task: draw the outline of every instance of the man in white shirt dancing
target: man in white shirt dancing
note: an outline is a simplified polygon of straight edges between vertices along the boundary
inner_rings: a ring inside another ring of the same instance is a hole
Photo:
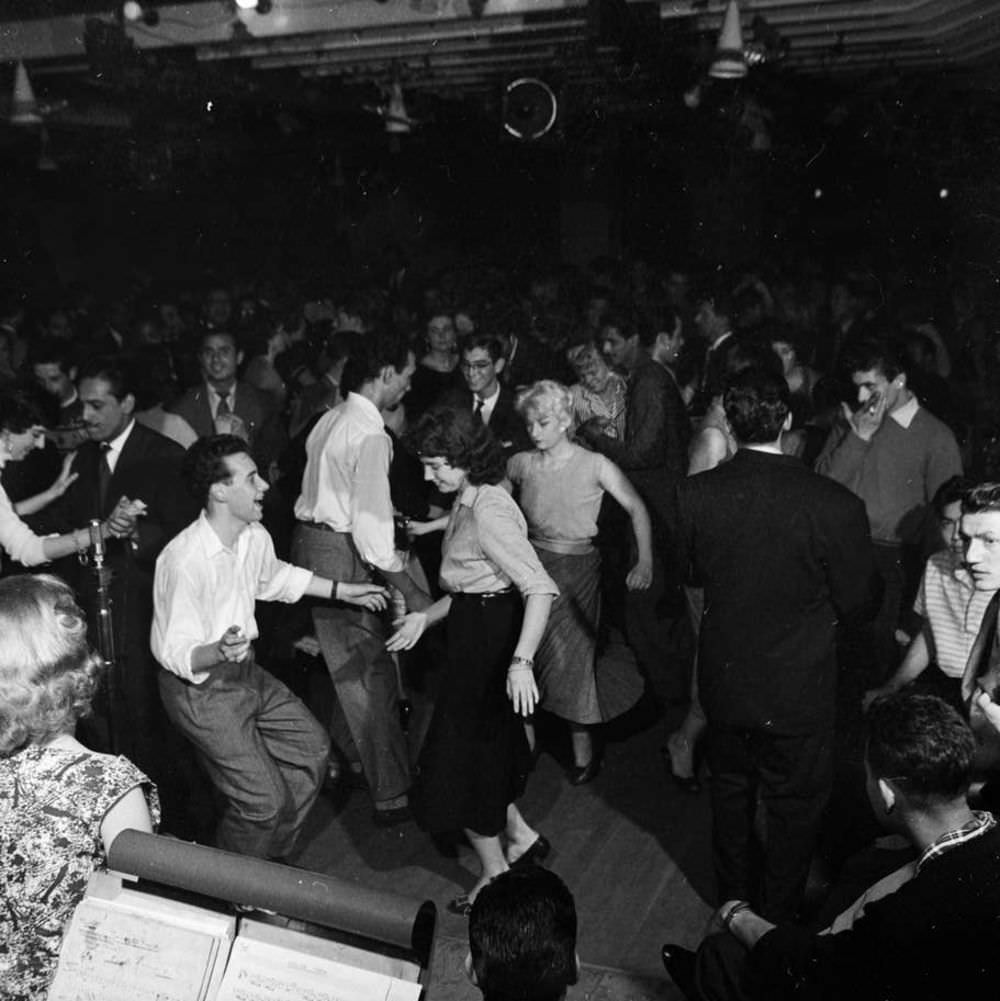
[[[320,788],[330,747],[323,729],[294,694],[256,663],[252,644],[259,634],[254,614],[255,600],[296,601],[305,596],[352,602],[374,609],[385,608],[385,590],[374,585],[337,583],[277,559],[269,533],[259,524],[266,485],[242,438],[222,434],[197,441],[184,458],[184,476],[203,506],[202,514],[165,548],[156,562],[151,646],[160,665],[159,688],[165,711],[176,727],[195,747],[210,778],[226,803],[215,837],[219,848],[259,857],[287,859]]]
[[[396,548],[388,473],[393,449],[380,412],[401,403],[415,368],[415,358],[403,337],[372,331],[359,341],[344,366],[340,381],[346,400],[322,417],[306,440],[307,463],[294,513],[299,522],[293,542],[293,559],[299,564],[343,581],[370,582],[374,571],[403,594],[409,611],[420,610],[431,602],[407,572],[405,558]],[[386,826],[409,817],[408,793],[411,781],[406,743],[399,722],[396,668],[385,648],[387,625],[370,611],[331,606],[314,609],[316,635],[333,682],[346,731],[336,710],[331,727],[337,746],[351,758],[357,757],[374,801],[376,822]]]

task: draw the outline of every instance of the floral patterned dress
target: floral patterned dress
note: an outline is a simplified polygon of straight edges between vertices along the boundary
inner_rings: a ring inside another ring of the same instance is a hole
[[[132,789],[142,787],[155,825],[160,815],[157,793],[147,777],[125,758],[94,753],[84,749],[31,746],[0,760],[0,996],[9,1001],[44,999],[54,972],[63,933],[75,907],[84,895],[90,874],[106,862],[99,829],[109,811]]]

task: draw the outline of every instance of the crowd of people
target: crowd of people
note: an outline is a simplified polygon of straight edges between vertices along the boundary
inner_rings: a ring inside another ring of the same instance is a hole
[[[41,309],[12,296],[0,309],[0,627],[0,825],[4,879],[0,981],[17,997],[44,998],[62,925],[118,830],[154,826],[246,855],[293,863],[306,818],[323,789],[365,788],[379,826],[416,819],[431,836],[464,833],[480,865],[475,884],[447,906],[471,917],[509,873],[534,873],[552,846],[518,806],[539,752],[538,714],[560,720],[570,785],[593,782],[603,765],[602,725],[640,705],[687,714],[662,743],[666,774],[690,794],[708,782],[719,912],[698,956],[665,945],[666,970],[692,998],[941,996],[949,954],[984,979],[1000,966],[1000,853],[990,812],[1000,763],[1000,667],[996,633],[1000,562],[1000,465],[996,379],[1000,342],[988,301],[962,282],[941,303],[853,270],[828,278],[804,266],[737,275],[600,259],[586,269],[538,271],[516,286],[498,267],[458,268],[418,282],[404,266],[383,286],[330,296],[267,281],[170,292],[148,285],[103,304],[79,291]],[[807,901],[807,883],[833,795],[839,728],[866,726],[865,767],[874,814],[905,835],[909,845],[842,914]],[[407,681],[427,670],[438,675],[418,755],[410,756],[404,711]],[[310,654],[321,659],[332,686],[332,706],[284,683],[283,668]],[[517,997],[556,997],[576,976],[565,961],[554,988]],[[54,796],[73,821],[44,819]]]

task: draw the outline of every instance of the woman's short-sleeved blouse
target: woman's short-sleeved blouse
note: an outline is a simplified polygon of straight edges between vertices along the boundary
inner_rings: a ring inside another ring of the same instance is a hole
[[[0,886],[3,904],[0,908],[0,980],[4,998],[43,999],[54,972],[63,933],[75,907],[84,896],[90,874],[106,862],[99,828],[110,810],[133,788],[142,787],[155,824],[160,819],[157,794],[147,777],[127,759],[76,749],[32,746],[0,761]]]

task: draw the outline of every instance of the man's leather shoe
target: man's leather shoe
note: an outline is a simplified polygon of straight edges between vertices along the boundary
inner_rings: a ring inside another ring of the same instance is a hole
[[[662,962],[666,971],[683,995],[690,1001],[698,1001],[699,997],[695,984],[695,970],[696,954],[692,951],[675,944],[668,943],[662,946],[661,953]]]

